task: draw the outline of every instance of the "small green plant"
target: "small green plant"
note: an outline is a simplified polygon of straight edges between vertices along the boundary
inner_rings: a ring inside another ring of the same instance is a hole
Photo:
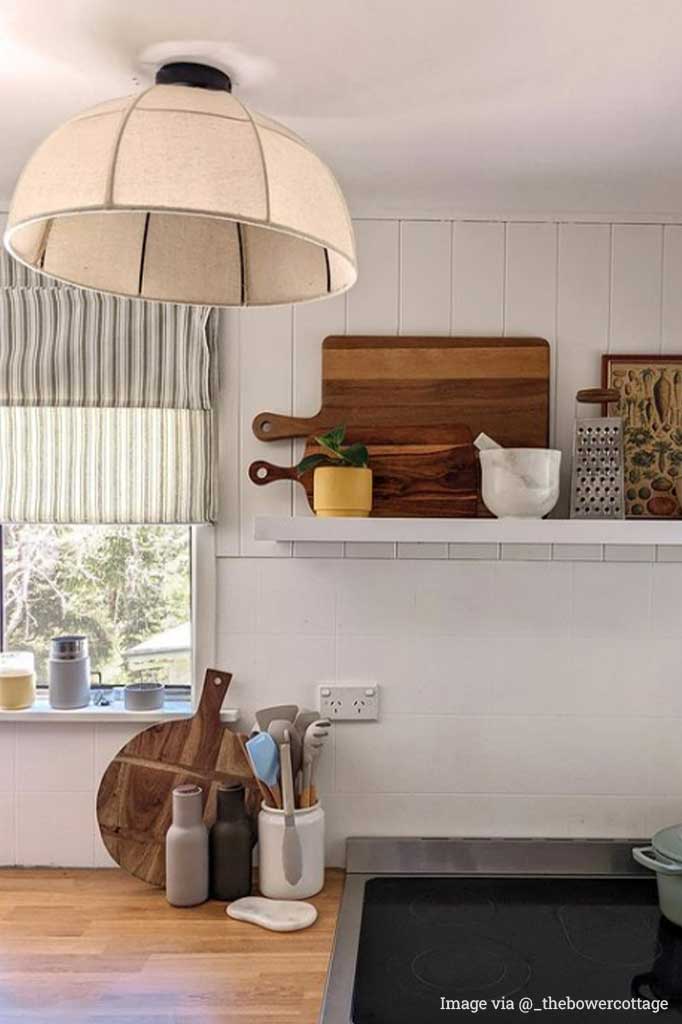
[[[323,451],[303,458],[296,467],[299,476],[320,466],[367,468],[368,464],[368,453],[367,448],[364,444],[357,442],[344,447],[343,443],[346,431],[345,425],[338,425],[325,434],[314,439]]]

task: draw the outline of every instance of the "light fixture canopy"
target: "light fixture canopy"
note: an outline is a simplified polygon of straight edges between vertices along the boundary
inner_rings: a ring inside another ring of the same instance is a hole
[[[138,95],[106,102],[77,115],[48,137],[29,160],[14,191],[4,242],[11,255],[27,266],[73,285],[144,299],[218,306],[256,306],[308,301],[344,292],[357,277],[353,231],[345,201],[333,174],[299,137],[279,123],[247,109],[231,92],[230,76],[210,66],[175,61],[158,69],[155,85]]]

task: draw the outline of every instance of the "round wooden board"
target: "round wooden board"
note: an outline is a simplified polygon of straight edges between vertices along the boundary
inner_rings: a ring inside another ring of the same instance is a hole
[[[227,782],[242,782],[247,790],[247,808],[254,817],[260,804],[260,796],[244,752],[241,738],[220,722],[220,710],[231,680],[231,674],[210,669],[206,675],[198,709],[192,718],[157,724],[136,735],[120,750],[103,775],[97,797],[97,818],[103,842],[113,859],[130,874],[157,886],[165,885],[165,836],[172,818],[172,790],[181,784],[191,783],[201,786],[204,792],[204,821],[208,827],[215,821],[217,787]]]

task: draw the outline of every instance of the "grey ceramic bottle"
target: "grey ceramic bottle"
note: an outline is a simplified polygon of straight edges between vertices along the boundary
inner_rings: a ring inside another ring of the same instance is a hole
[[[181,907],[192,906],[202,903],[208,898],[209,872],[208,831],[203,821],[202,789],[198,786],[189,784],[180,786],[173,790],[173,821],[166,835],[166,896],[170,904]]]
[[[252,824],[246,813],[244,801],[244,786],[238,785],[220,787],[217,792],[217,811],[216,820],[210,831],[210,892],[213,899],[232,901],[251,894],[251,856],[254,843],[254,832]]]

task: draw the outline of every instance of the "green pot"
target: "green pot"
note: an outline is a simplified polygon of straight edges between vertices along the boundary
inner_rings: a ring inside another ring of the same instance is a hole
[[[663,916],[675,924],[682,927],[682,824],[659,830],[653,837],[651,845],[647,847],[638,847],[633,849],[633,857],[640,864],[656,873],[660,909]]]

